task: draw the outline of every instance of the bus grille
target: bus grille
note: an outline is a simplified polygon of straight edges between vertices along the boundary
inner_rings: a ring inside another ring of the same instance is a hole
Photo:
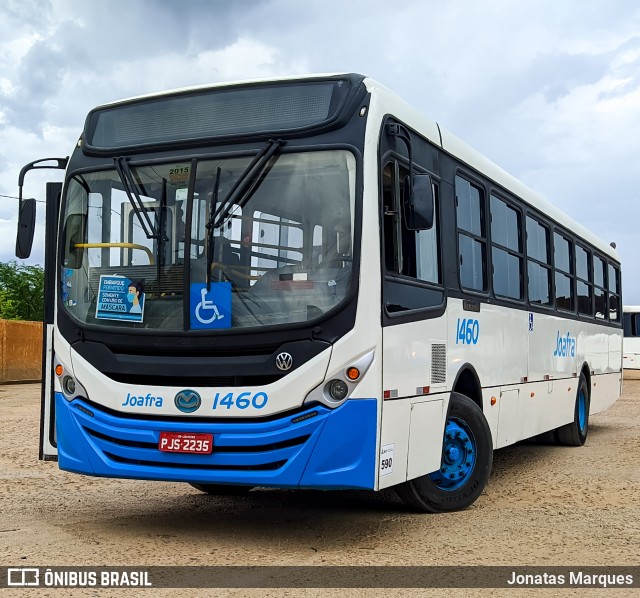
[[[431,385],[446,384],[446,344],[433,343],[432,346],[431,380]]]
[[[217,470],[223,473],[259,471],[274,472],[283,468],[300,453],[311,449],[316,442],[314,434],[322,425],[330,411],[322,406],[316,406],[301,413],[300,411],[265,421],[240,420],[207,422],[202,420],[172,419],[160,420],[124,418],[76,400],[72,410],[77,423],[92,447],[103,459],[107,459],[115,465],[119,464],[154,470],[158,473],[181,470],[201,471],[211,473]],[[213,451],[209,454],[174,453],[160,451],[158,447],[160,434],[162,432],[209,433],[213,435]]]

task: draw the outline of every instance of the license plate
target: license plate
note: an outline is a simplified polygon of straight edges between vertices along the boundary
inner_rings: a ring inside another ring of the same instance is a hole
[[[158,445],[159,450],[164,452],[183,453],[208,454],[212,452],[213,446],[213,435],[205,433],[160,432],[159,444]]]

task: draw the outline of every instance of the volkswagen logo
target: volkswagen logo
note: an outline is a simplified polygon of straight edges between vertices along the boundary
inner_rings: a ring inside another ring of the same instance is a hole
[[[277,355],[276,360],[276,366],[279,370],[283,371],[287,371],[292,368],[293,362],[293,358],[290,354],[286,352],[282,352]]]
[[[186,389],[177,393],[174,400],[176,407],[181,411],[185,413],[193,413],[201,406],[201,397],[195,390]]]

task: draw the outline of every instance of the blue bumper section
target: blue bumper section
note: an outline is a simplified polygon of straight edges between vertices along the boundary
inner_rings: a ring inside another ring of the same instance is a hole
[[[208,422],[170,419],[148,419],[116,416],[79,399],[69,403],[61,393],[56,393],[56,422],[60,469],[96,476],[188,482],[250,485],[255,486],[320,488],[325,489],[372,489],[375,483],[376,399],[350,400],[334,410],[318,405],[292,415],[284,415],[268,421],[237,420]],[[158,449],[160,431],[172,432],[213,433],[213,453],[206,455],[167,453]]]

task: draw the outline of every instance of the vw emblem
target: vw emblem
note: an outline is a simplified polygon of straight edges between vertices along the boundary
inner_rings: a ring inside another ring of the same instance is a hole
[[[283,371],[287,371],[292,368],[293,362],[293,358],[290,353],[285,352],[281,352],[283,353],[278,354],[276,358],[276,366],[279,370]]]
[[[177,408],[184,413],[193,413],[201,406],[201,397],[195,390],[185,389],[176,394],[174,401]]]

